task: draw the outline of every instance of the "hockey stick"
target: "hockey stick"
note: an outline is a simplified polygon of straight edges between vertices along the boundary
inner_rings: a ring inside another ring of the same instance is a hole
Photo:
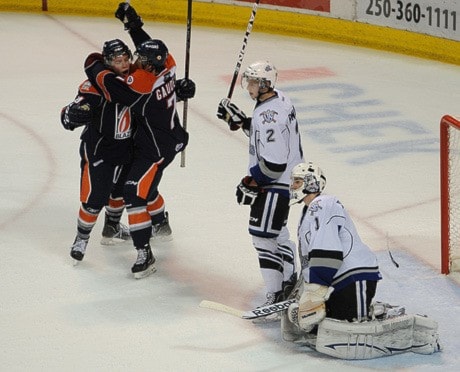
[[[241,310],[228,306],[224,304],[212,301],[204,300],[199,304],[199,307],[206,308],[222,312],[244,319],[254,319],[262,317],[288,309],[289,305],[297,301],[297,296],[300,289],[304,281],[302,274],[298,279],[287,300],[276,303],[269,305],[264,306],[251,310],[247,311]]]
[[[246,47],[247,46],[248,38],[251,32],[254,23],[257,10],[260,0],[255,0],[252,10],[243,42],[243,44],[238,56],[238,60],[235,68],[227,97],[230,100],[233,94],[236,83],[244,56]]]
[[[289,305],[297,301],[295,299],[290,299],[273,304],[260,307],[252,310],[246,311],[237,309],[217,302],[204,300],[198,305],[202,308],[206,308],[222,312],[244,319],[254,319],[262,317],[288,309]]]
[[[192,0],[188,0],[187,15],[187,24],[186,43],[185,66],[185,78],[187,79],[189,78],[190,60],[191,30],[192,22]],[[183,104],[183,121],[182,119],[183,128],[187,131],[187,123],[188,103],[188,99],[184,99]],[[185,148],[181,153],[181,161],[180,166],[185,168]]]

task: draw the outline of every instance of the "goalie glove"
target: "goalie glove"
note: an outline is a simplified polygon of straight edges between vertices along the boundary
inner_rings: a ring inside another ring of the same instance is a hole
[[[180,79],[176,80],[175,85],[175,92],[177,97],[179,101],[181,101],[192,98],[194,97],[196,90],[196,86],[195,84],[192,80],[185,78],[184,79]]]
[[[248,119],[244,112],[239,109],[235,104],[231,103],[229,99],[227,98],[221,100],[218,106],[217,115],[218,118],[226,122],[229,126],[232,131],[238,130],[243,126],[244,122]]]
[[[91,108],[88,103],[81,104],[77,102],[73,102],[61,109],[61,122],[64,128],[67,130],[73,131],[75,128],[91,124],[93,116]]]
[[[329,298],[334,289],[331,287],[323,286],[318,284],[304,283],[304,289],[299,301],[290,305],[288,311],[288,316],[290,321],[295,324],[301,329],[306,332],[310,332],[316,324],[320,323],[326,316],[326,308],[325,303]]]
[[[144,23],[133,7],[127,2],[122,2],[124,3],[120,3],[115,13],[115,17],[121,21],[124,25],[125,30],[137,29],[142,27]]]
[[[252,205],[255,201],[260,191],[258,186],[254,186],[249,184],[254,180],[249,176],[245,176],[237,186],[236,191],[236,196],[238,204],[243,205]]]

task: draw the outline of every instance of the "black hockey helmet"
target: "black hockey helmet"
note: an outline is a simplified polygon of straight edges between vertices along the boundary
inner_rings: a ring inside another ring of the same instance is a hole
[[[164,67],[165,62],[168,55],[168,50],[165,44],[161,40],[155,39],[144,41],[144,42],[137,46],[135,53],[138,57],[141,63],[143,68],[150,67],[154,68],[159,73]]]
[[[113,39],[115,40],[106,41],[103,46],[102,54],[104,59],[104,63],[108,66],[110,66],[113,59],[119,56],[127,54],[131,60],[132,58],[132,53],[128,46],[124,42],[119,39]]]

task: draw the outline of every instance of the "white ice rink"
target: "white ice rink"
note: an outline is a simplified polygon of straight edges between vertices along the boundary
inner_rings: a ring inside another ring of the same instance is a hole
[[[192,27],[191,76],[197,84],[197,96],[189,102],[188,128],[192,139],[186,153],[186,168],[179,167],[179,159],[168,168],[160,189],[166,200],[174,233],[174,241],[153,247],[159,271],[144,280],[133,280],[129,271],[137,255],[130,243],[109,247],[99,245],[102,217],[96,226],[84,260],[78,267],[72,267],[68,249],[74,238],[79,200],[79,131],[65,132],[59,121],[60,108],[74,99],[78,85],[85,77],[82,66],[86,54],[100,50],[104,41],[118,37],[133,45],[118,20],[59,16],[0,13],[0,43],[3,56],[1,64],[0,136],[0,234],[0,371],[366,371],[371,370],[444,371],[459,370],[460,287],[440,273],[439,170],[439,118],[444,114],[459,114],[460,67],[388,53],[321,42],[259,34],[256,26],[251,34],[243,66],[258,59],[271,59],[280,71],[278,88],[289,93],[297,109],[306,157],[322,166],[328,178],[327,192],[336,194],[351,213],[364,240],[376,251],[384,278],[377,290],[377,299],[406,306],[408,312],[426,314],[438,321],[444,352],[429,356],[410,353],[367,361],[339,361],[281,340],[279,324],[262,326],[197,306],[205,298],[247,310],[263,302],[263,284],[247,229],[248,209],[235,204],[234,188],[246,171],[247,155],[246,136],[229,131],[215,116],[218,101],[227,95],[229,79],[234,69],[245,31],[226,31]],[[153,37],[163,39],[179,64],[178,78],[183,77],[186,26],[146,22],[146,29]],[[238,85],[233,101],[250,114],[253,103]],[[293,237],[300,208],[293,208],[289,224]],[[389,258],[388,247],[401,267],[396,268]]]

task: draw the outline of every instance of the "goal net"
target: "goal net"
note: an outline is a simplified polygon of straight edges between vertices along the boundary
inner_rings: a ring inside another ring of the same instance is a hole
[[[460,117],[447,115],[442,117],[440,124],[440,160],[441,202],[441,269],[442,273],[447,274],[454,272],[460,272]]]

